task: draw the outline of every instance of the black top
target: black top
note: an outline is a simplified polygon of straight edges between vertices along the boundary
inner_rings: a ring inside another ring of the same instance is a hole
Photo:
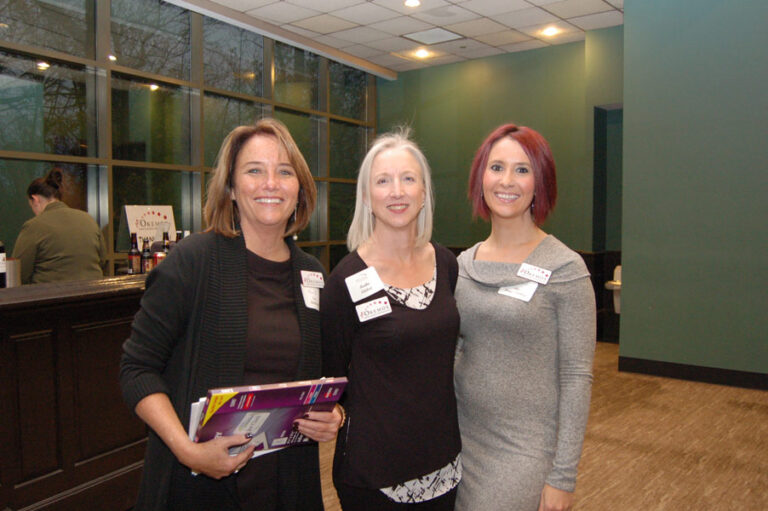
[[[348,375],[349,381],[343,401],[349,419],[338,436],[334,472],[335,480],[349,485],[368,488],[383,488],[425,475],[450,463],[461,450],[453,382],[453,359],[459,327],[459,316],[453,296],[458,270],[453,253],[434,243],[437,270],[435,295],[426,309],[416,310],[389,299],[392,313],[360,323],[354,306],[387,296],[383,289],[353,304],[344,279],[368,267],[355,251],[345,257],[334,269],[321,295],[324,374],[335,376]]]
[[[132,410],[141,399],[153,393],[162,392],[168,395],[184,427],[188,428],[190,403],[205,394],[209,388],[243,385],[248,321],[247,298],[247,258],[243,236],[228,238],[209,232],[193,235],[181,241],[162,263],[149,274],[140,309],[133,320],[131,337],[124,343],[120,371],[120,381],[124,398]],[[192,477],[157,435],[150,429],[139,497],[133,510],[167,510],[172,477],[176,486],[176,493],[182,493],[206,482],[206,493],[223,504],[217,509],[226,509],[227,496],[236,494],[235,478],[229,477],[216,481],[204,476]],[[322,509],[316,444],[278,451],[281,507],[288,510]],[[294,296],[302,343],[301,352],[294,379],[320,378],[320,320],[318,311],[306,307],[300,288],[302,270],[324,272],[318,261],[295,246],[290,238],[286,238],[291,254]],[[210,509],[203,501],[188,509]]]
[[[292,261],[276,262],[265,259],[248,250],[248,341],[246,355],[244,385],[257,385],[291,381],[295,375],[301,348],[301,338],[297,316],[293,286]]]

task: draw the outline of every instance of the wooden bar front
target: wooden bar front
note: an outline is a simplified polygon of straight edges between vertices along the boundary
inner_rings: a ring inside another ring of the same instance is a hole
[[[146,427],[127,408],[121,397],[118,380],[121,345],[130,333],[130,326],[144,289],[144,275],[90,281],[32,285],[0,290],[0,510],[126,510],[132,507],[137,493],[146,439]]]

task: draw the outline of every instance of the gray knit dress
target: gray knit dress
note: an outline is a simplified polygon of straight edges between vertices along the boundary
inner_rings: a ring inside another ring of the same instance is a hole
[[[455,385],[462,442],[463,478],[458,491],[456,511],[536,511],[544,484],[573,492],[588,414],[592,376],[591,372],[595,341],[595,301],[588,271],[581,257],[549,234],[524,262],[552,272],[547,284],[538,284],[529,302],[513,295],[520,291],[520,285],[532,286],[531,281],[517,275],[521,265],[474,260],[478,244],[459,255],[459,277],[455,295],[461,318],[461,328],[455,363]]]

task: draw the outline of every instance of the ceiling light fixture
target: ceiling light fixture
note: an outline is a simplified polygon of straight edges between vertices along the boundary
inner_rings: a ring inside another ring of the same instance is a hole
[[[430,52],[423,48],[417,49],[414,53],[415,56],[421,59],[424,59],[430,56]]]
[[[115,55],[111,54],[109,54],[108,57],[109,60],[113,62],[117,61],[117,57]]]
[[[159,87],[157,84],[151,84],[150,83],[149,88],[151,91],[155,91],[160,88]]]
[[[38,69],[43,71],[48,69],[50,66],[50,64],[46,62],[42,61],[40,61],[36,64]]]
[[[541,33],[545,36],[551,37],[552,36],[556,35],[561,32],[560,31],[557,27],[552,26],[545,28]]]
[[[407,7],[416,8],[414,7],[419,7],[421,4],[420,0],[405,0],[404,5]]]

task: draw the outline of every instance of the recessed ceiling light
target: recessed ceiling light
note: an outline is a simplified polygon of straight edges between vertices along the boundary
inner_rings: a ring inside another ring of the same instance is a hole
[[[151,91],[155,91],[160,87],[156,84],[151,84],[150,83],[149,88]]]
[[[39,70],[47,70],[50,66],[50,64],[46,62],[42,61],[38,61],[36,65]]]
[[[422,59],[426,58],[430,56],[430,52],[423,48],[417,49],[414,53],[415,56]]]
[[[541,32],[541,34],[550,37],[558,34],[560,31],[557,27],[551,26],[546,28]]]
[[[117,61],[117,57],[115,55],[111,54],[109,54],[108,57],[109,60],[113,62]]]
[[[407,7],[416,8],[414,7],[419,7],[421,4],[420,0],[405,0],[404,5]]]

